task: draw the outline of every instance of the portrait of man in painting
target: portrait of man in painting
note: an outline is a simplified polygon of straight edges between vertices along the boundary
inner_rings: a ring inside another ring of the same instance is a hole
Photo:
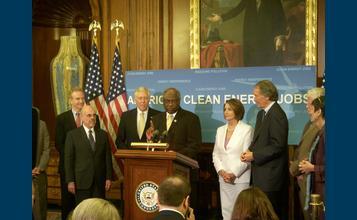
[[[204,0],[200,0],[200,62],[202,68],[219,67],[262,66],[289,65],[304,65],[305,63],[305,0]]]

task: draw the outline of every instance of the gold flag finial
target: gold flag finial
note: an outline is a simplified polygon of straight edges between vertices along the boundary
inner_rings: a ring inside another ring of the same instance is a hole
[[[124,30],[124,26],[123,22],[117,19],[115,20],[111,23],[111,30],[115,29],[116,31],[116,43],[118,44],[120,40],[119,36],[119,32],[120,28],[123,30]]]
[[[89,31],[92,31],[93,29],[93,42],[94,40],[96,44],[97,35],[96,31],[97,32],[98,29],[100,31],[101,30],[101,26],[99,22],[95,20],[94,20],[90,23],[89,27]]]

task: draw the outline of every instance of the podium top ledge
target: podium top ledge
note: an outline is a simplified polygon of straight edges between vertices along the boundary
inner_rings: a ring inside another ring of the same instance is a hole
[[[114,156],[120,159],[148,159],[169,160],[173,160],[184,164],[189,166],[194,169],[198,169],[199,167],[198,163],[197,161],[182,154],[177,152],[171,151],[150,151],[138,150],[124,149],[120,149],[115,152]]]

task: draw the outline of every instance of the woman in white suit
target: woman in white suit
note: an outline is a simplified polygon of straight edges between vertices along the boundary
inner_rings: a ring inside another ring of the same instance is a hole
[[[216,170],[219,176],[220,190],[222,213],[224,220],[230,220],[235,201],[241,191],[249,187],[250,179],[250,164],[248,163],[241,162],[240,157],[241,153],[247,150],[252,140],[254,130],[251,126],[243,122],[242,121],[245,112],[244,107],[240,101],[236,99],[229,99],[224,105],[224,117],[228,124],[222,126],[217,129],[215,144],[213,152],[213,162]]]

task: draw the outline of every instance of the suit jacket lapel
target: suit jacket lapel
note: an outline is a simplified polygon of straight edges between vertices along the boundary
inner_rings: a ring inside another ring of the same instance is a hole
[[[256,125],[256,128],[254,132],[253,143],[259,135],[259,134],[264,126],[265,125],[270,122],[269,121],[271,116],[271,112],[274,111],[278,104],[275,102],[271,107],[267,113],[265,114],[263,122],[262,119],[264,113],[262,109],[259,113],[258,113]]]
[[[175,129],[177,121],[179,121],[182,115],[182,111],[181,108],[179,108],[174,118],[173,119],[172,123],[169,130],[171,132],[173,132]],[[166,116],[165,118],[165,125],[166,123]]]
[[[239,137],[239,136],[241,124],[241,121],[239,121],[234,130],[233,133],[230,138],[225,148],[225,150],[229,150],[230,148],[231,143],[235,144],[240,141],[236,139]],[[226,139],[227,126],[229,125],[225,126],[224,133],[223,145],[224,147],[225,137]]]
[[[228,142],[226,147],[225,148],[225,143],[226,137],[227,127],[228,125],[226,124],[221,131],[222,135],[221,133],[222,140],[221,138],[221,145],[223,148],[225,152],[228,148],[229,144],[229,142]],[[234,134],[232,134],[231,139],[233,135]]]
[[[145,126],[145,130],[150,127],[150,122],[152,119],[152,113],[153,115],[152,110],[149,106],[148,111],[148,113],[146,122]]]
[[[256,124],[254,132],[253,141],[254,142],[259,135],[260,132],[262,127],[263,127],[262,119],[263,113],[264,110],[263,110],[259,111],[259,112],[256,119]],[[266,121],[265,119],[267,118],[265,118],[264,121]]]
[[[161,112],[163,113],[160,113],[156,115],[155,114],[154,121],[155,123],[154,124],[155,130],[159,130],[162,134],[162,132],[167,130],[166,127],[166,112]]]
[[[73,129],[74,128],[78,128],[77,127],[74,116],[72,110],[68,110],[70,111],[67,111],[67,121],[72,124]]]
[[[98,148],[99,147],[103,145],[102,142],[102,141],[99,130],[95,129],[95,149],[94,153],[97,152]],[[89,143],[89,140],[88,141]]]
[[[129,123],[132,122],[133,126],[132,124],[133,131],[135,134],[137,139],[139,139],[139,136],[137,130],[137,109],[134,109],[129,116],[130,116]]]

